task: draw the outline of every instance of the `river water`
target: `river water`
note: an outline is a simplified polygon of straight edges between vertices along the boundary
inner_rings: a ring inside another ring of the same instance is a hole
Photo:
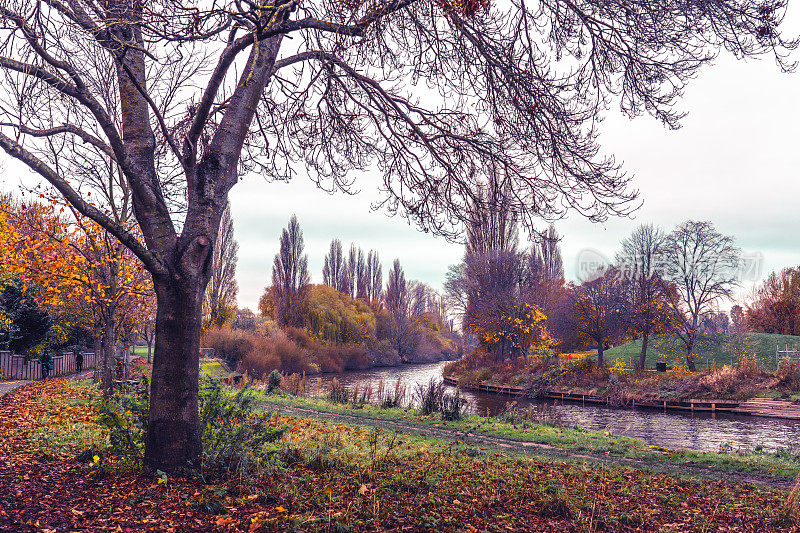
[[[686,449],[699,451],[744,450],[762,449],[766,451],[794,450],[800,445],[800,421],[727,414],[695,414],[644,409],[625,409],[547,400],[517,399],[518,407],[527,409],[529,405],[538,416],[564,426],[607,431],[613,434],[626,435],[653,445],[674,449]],[[443,363],[409,365],[330,374],[309,378],[311,393],[320,386],[326,391],[334,377],[348,389],[370,387],[376,389],[382,380],[385,387],[393,390],[398,379],[406,389],[406,401],[412,400],[414,387],[419,383],[428,383],[431,378],[441,380]],[[480,392],[462,391],[469,403],[469,411],[478,414],[495,414],[504,410],[509,398],[501,395]]]

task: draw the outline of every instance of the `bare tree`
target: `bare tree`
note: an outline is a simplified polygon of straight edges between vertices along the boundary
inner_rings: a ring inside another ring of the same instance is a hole
[[[354,298],[356,294],[355,292],[357,283],[357,249],[354,243],[351,243],[347,260],[345,263],[346,277],[346,282],[344,285],[345,293]]]
[[[738,285],[737,270],[739,262],[740,251],[734,244],[734,238],[717,232],[712,223],[707,221],[686,221],[674,229],[668,236],[664,247],[662,264],[664,280],[674,286],[669,301],[677,316],[680,326],[678,334],[686,348],[686,360],[689,370],[695,371],[694,352],[699,328],[705,315],[715,310],[720,299],[731,299],[734,287]]]
[[[324,259],[323,272],[323,283],[338,290],[343,268],[343,257],[341,241],[338,238],[331,241],[330,248]]]
[[[363,300],[368,300],[368,292],[370,281],[370,277],[365,256],[362,249],[358,248],[358,255],[356,265],[356,297]]]
[[[629,282],[628,301],[628,312],[634,329],[642,335],[642,346],[637,367],[644,370],[650,332],[662,317],[659,308],[665,301],[664,285],[660,277],[660,260],[666,240],[666,236],[661,229],[651,224],[643,224],[636,228],[631,235],[622,241],[622,250],[617,255],[616,261],[621,271],[621,275]]]
[[[406,215],[421,228],[457,238],[485,169],[502,169],[511,206],[528,229],[541,217],[556,218],[573,208],[596,220],[631,210],[634,195],[614,159],[599,156],[594,125],[614,94],[630,116],[646,111],[674,127],[681,114],[673,108],[687,81],[723,47],[742,57],[771,52],[780,60],[795,43],[783,40],[778,29],[786,6],[775,0],[710,0],[704,3],[587,0],[581,4],[546,0],[531,7],[517,0],[497,6],[484,2],[385,0],[364,3],[284,0],[266,4],[225,0],[209,6],[146,0],[46,0],[1,0],[0,66],[5,76],[0,95],[0,146],[54,186],[75,208],[104,227],[139,258],[153,276],[158,305],[150,416],[145,454],[146,468],[168,471],[197,468],[202,448],[197,402],[199,342],[203,295],[211,273],[211,255],[228,194],[242,172],[257,169],[270,178],[289,179],[302,163],[323,188],[349,188],[352,170],[378,167],[383,172],[384,208]],[[93,149],[113,160],[129,187],[142,240],[94,205],[74,168]]]
[[[275,307],[275,317],[280,326],[300,326],[302,322],[300,313],[310,281],[307,266],[307,257],[304,253],[304,247],[303,234],[296,217],[293,215],[290,220],[288,226],[284,229],[280,238],[280,251],[275,257],[272,272],[272,294]]]
[[[214,244],[212,259],[212,274],[205,295],[205,305],[208,315],[208,324],[218,326],[233,320],[237,307],[236,299],[238,292],[238,285],[236,281],[236,271],[238,248],[238,243],[234,237],[234,228],[229,205],[227,205],[222,214],[218,234]]]
[[[408,316],[410,299],[403,269],[400,264],[399,259],[395,259],[393,265],[388,274],[387,286],[385,296],[385,302],[391,318],[390,329],[390,342],[403,360],[413,351],[413,328]]]
[[[553,284],[558,284],[563,283],[564,275],[563,261],[561,251],[559,244],[561,237],[555,229],[554,225],[550,224],[545,232],[537,237],[537,242],[534,243],[531,254],[534,262],[541,265],[541,279],[544,283]]]
[[[382,298],[383,287],[382,268],[377,252],[370,250],[367,259],[367,266],[369,282],[368,293],[368,298],[370,302],[379,302]]]

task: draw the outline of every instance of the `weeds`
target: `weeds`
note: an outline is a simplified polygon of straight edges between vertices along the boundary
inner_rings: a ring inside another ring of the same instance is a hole
[[[331,402],[340,404],[344,404],[348,403],[349,393],[339,381],[334,377],[331,382],[331,386],[330,390],[328,394],[328,398]]]

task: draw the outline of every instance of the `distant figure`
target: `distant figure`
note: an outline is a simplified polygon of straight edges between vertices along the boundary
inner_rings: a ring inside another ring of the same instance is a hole
[[[50,373],[53,368],[53,360],[51,354],[46,351],[42,353],[39,359],[41,366],[42,380],[46,380]]]
[[[82,368],[84,360],[83,354],[79,352],[81,351],[76,351],[75,357],[76,373],[80,374],[82,372]]]

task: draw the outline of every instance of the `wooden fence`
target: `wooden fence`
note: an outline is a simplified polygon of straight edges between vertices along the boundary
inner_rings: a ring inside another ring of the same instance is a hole
[[[37,360],[31,360],[26,362],[24,356],[14,355],[7,351],[0,351],[0,380],[40,380],[42,376],[41,369],[41,363]],[[71,353],[53,356],[53,368],[50,374],[51,377],[68,375],[76,373],[75,355]],[[83,352],[83,363],[82,370],[96,369],[97,359],[94,353],[88,352]]]

